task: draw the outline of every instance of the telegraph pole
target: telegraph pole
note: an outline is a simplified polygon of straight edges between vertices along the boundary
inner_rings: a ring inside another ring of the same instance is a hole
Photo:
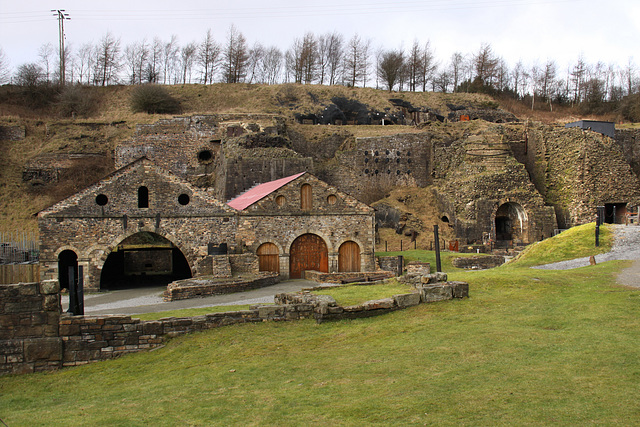
[[[59,76],[59,80],[60,86],[64,86],[65,82],[65,72],[66,68],[65,63],[64,30],[64,20],[70,20],[69,14],[65,13],[65,9],[58,9],[56,10],[51,10],[57,18],[59,23],[59,56],[60,54],[59,63],[60,67]]]

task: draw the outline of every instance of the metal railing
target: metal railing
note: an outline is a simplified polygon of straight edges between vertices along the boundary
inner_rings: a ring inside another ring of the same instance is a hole
[[[39,262],[39,247],[36,234],[27,232],[14,232],[10,233],[0,232],[0,265],[15,264],[34,264]]]

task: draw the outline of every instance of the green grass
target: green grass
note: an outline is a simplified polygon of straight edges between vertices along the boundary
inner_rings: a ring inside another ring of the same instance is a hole
[[[324,289],[312,292],[315,294],[332,296],[340,306],[346,306],[357,305],[367,301],[391,297],[394,295],[410,293],[413,287],[398,282],[397,280],[394,280],[380,284],[358,285],[349,285]]]
[[[533,244],[526,248],[518,259],[514,260],[513,263],[521,267],[539,265],[589,256],[607,252],[610,251],[613,243],[613,233],[607,224],[603,225],[600,229],[600,243],[599,247],[595,247],[595,223],[590,223],[569,229],[554,237]]]
[[[456,425],[638,425],[640,418],[637,396],[640,391],[640,290],[615,285],[615,276],[629,261],[608,262],[569,271],[535,270],[521,266],[522,262],[484,271],[450,271],[449,280],[468,280],[471,298],[423,305],[373,318],[317,324],[313,320],[236,325],[172,339],[163,349],[61,371],[0,378],[0,417],[8,426],[37,425],[275,425],[385,425]]]
[[[168,317],[190,317],[222,312],[245,310],[249,309],[249,304],[245,305],[217,306],[198,308],[163,311],[162,312],[138,314],[131,316],[143,320],[156,320]]]

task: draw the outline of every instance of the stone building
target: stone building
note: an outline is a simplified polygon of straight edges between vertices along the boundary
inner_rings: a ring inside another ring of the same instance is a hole
[[[107,284],[116,286],[128,276],[142,280],[148,276],[164,275],[169,279],[187,278],[197,274],[198,261],[217,248],[236,251],[236,216],[235,211],[206,192],[157,166],[147,158],[142,158],[112,173],[100,181],[38,213],[40,240],[41,275],[43,280],[60,278],[63,286],[74,276],[88,289],[99,289]]]
[[[239,212],[237,235],[249,251],[258,255],[261,270],[276,271],[283,277],[300,278],[305,270],[313,270],[323,272],[354,272],[375,270],[374,251],[374,210],[365,204],[327,184],[307,172],[259,185],[227,203]]]
[[[260,185],[240,196],[228,205],[217,200],[211,193],[196,187],[146,158],[141,158],[115,172],[88,188],[37,213],[41,243],[41,275],[43,280],[59,279],[63,286],[77,280],[85,289],[95,290],[160,280],[164,282],[210,274],[211,266],[207,264],[218,255],[245,253],[256,254],[259,259],[259,270],[276,271],[284,278],[301,276],[306,269],[324,272],[374,270],[374,210],[305,172]]]

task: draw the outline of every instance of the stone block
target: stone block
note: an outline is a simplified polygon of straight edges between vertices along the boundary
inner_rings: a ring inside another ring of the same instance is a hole
[[[453,298],[452,288],[451,285],[445,284],[439,283],[441,284],[426,285],[420,289],[421,297],[422,302],[426,303],[439,301],[448,300]]]
[[[385,298],[383,299],[367,301],[362,304],[365,310],[389,309],[396,307],[395,306],[395,302],[394,298]]]
[[[162,335],[164,331],[163,325],[163,321],[148,321],[143,323],[143,333],[146,335]]]
[[[38,284],[36,283],[30,283],[28,284],[23,283],[19,284],[19,294],[22,296],[33,296],[38,294]]]
[[[403,308],[411,307],[412,306],[419,305],[421,301],[421,297],[420,293],[410,293],[406,294],[393,295],[395,301],[397,306],[402,309]]]
[[[50,295],[44,295],[44,299],[43,306],[44,310],[49,311],[59,311],[61,306],[60,301],[60,296],[57,294],[52,294]]]
[[[26,361],[31,362],[31,361],[40,360],[61,361],[63,354],[62,339],[55,337],[47,337],[49,338],[29,339],[24,341],[24,353]]]
[[[59,293],[60,289],[58,280],[45,280],[40,283],[40,293],[44,295],[50,295]]]
[[[282,317],[284,314],[284,306],[278,306],[274,305],[272,306],[263,306],[258,308],[258,314],[261,319],[271,319],[277,317]]]
[[[451,281],[453,282],[448,282],[452,287],[453,297],[456,298],[465,298],[469,297],[469,285],[467,282],[455,281]]]

